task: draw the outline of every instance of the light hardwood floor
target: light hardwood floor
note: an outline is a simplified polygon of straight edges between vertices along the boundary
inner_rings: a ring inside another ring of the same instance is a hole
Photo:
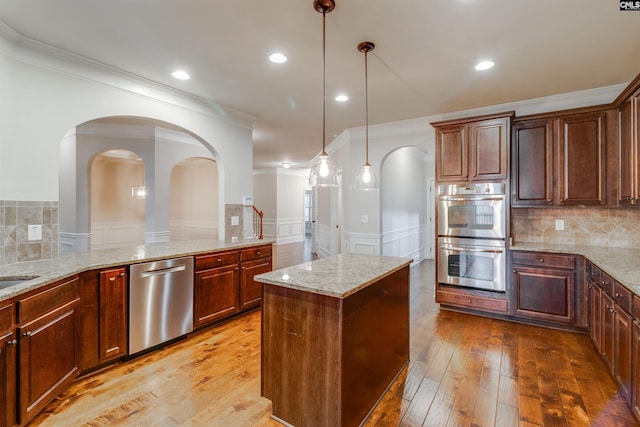
[[[366,426],[589,426],[635,426],[640,424],[635,421],[587,336],[440,310],[433,300],[433,262],[425,261],[411,269],[411,362],[383,397],[367,422]],[[33,421],[32,425],[57,426],[281,426],[270,417],[270,402],[260,397],[260,311],[255,311],[215,326],[156,352],[115,366],[108,370],[78,380]],[[312,259],[302,244],[274,245],[274,269]]]

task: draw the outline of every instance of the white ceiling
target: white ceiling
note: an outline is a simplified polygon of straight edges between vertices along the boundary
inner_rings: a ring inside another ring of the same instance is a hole
[[[630,82],[640,71],[640,12],[619,11],[619,0],[336,0],[336,9],[327,15],[327,145],[335,133],[364,124],[364,56],[355,49],[359,41],[373,41],[377,46],[369,56],[369,111],[371,124],[407,119]],[[227,0],[1,0],[0,20],[21,35],[196,95],[255,117],[254,137],[254,168],[273,167],[285,160],[304,168],[322,146],[321,95],[322,15],[313,9],[313,0]],[[290,60],[284,65],[271,64],[266,57],[275,50],[285,53]],[[472,69],[476,62],[489,57],[497,64],[490,71],[478,72]],[[177,81],[169,74],[180,67],[190,73],[191,80]],[[342,105],[332,100],[341,91],[352,98]]]

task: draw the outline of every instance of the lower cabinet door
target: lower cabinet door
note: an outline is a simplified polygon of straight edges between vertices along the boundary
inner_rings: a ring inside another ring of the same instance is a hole
[[[254,280],[254,276],[260,274],[272,271],[272,263],[271,258],[259,260],[248,262],[243,262],[241,274],[241,309],[244,309],[257,306],[262,302],[262,284]]]
[[[613,372],[614,360],[614,345],[615,341],[614,339],[615,315],[613,305],[613,299],[602,290],[601,293],[602,332],[601,339],[601,356],[607,365],[610,371]]]
[[[19,402],[19,418],[20,424],[24,424],[34,416],[42,409],[79,374],[78,352],[79,344],[77,339],[76,330],[78,317],[77,310],[79,299],[77,299],[23,326],[18,328],[19,342],[19,377],[20,381]]]
[[[16,412],[16,354],[17,342],[15,338],[15,334],[11,332],[0,337],[0,427],[6,427],[13,426],[17,423]]]
[[[556,269],[543,269],[527,267],[513,267],[512,286],[515,286],[516,298],[515,313],[520,316],[550,321],[570,324],[575,321],[574,306],[574,280],[575,275],[573,271]]]
[[[631,403],[632,362],[632,317],[627,313],[618,305],[614,303],[615,324],[614,329],[615,333],[614,342],[614,353],[615,357],[614,370],[614,375],[622,389],[627,402]]]
[[[640,419],[640,321],[636,320],[633,324],[633,365],[632,396],[632,400],[631,404],[633,412],[637,419]]]
[[[121,356],[126,355],[127,351],[127,282],[125,268],[121,267],[116,269],[104,270],[100,272],[99,287],[99,357],[101,361],[104,361]]]
[[[232,266],[217,268],[198,272],[195,274],[194,307],[194,327],[200,327],[233,314],[239,311],[239,268],[237,264]]]

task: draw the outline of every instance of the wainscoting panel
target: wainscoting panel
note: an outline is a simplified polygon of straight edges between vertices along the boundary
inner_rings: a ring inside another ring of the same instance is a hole
[[[363,234],[359,233],[343,232],[343,246],[342,244],[343,253],[348,253],[369,254],[380,255],[381,251],[380,250],[381,235],[377,234]]]
[[[289,243],[303,241],[304,239],[304,222],[302,218],[279,218],[277,221],[277,227],[278,231],[277,240],[276,244],[285,243]]]
[[[209,221],[170,221],[171,240],[174,241],[209,239],[218,240],[219,237],[218,226],[217,222]]]
[[[429,247],[425,248],[422,242],[426,240],[421,237],[425,235],[426,229],[424,225],[398,229],[384,233],[382,237],[382,255],[391,256],[411,258],[416,263],[424,259]]]
[[[121,246],[143,244],[145,243],[145,222],[101,222],[101,223],[91,223],[91,249],[111,248]]]

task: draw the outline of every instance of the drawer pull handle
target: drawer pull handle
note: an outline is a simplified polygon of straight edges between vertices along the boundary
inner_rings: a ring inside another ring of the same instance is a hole
[[[217,260],[218,263],[222,262],[222,261],[219,257]]]
[[[33,334],[32,333],[31,331],[27,332],[26,332],[22,334],[25,337],[29,337]]]
[[[256,251],[256,254],[259,255],[262,253],[260,251]]]
[[[616,292],[615,295],[616,298],[619,298],[620,296],[620,294]]]
[[[468,299],[468,303],[472,303],[472,299]]]
[[[7,342],[7,346],[13,346],[17,344],[17,340],[13,339],[15,340],[12,340]]]

